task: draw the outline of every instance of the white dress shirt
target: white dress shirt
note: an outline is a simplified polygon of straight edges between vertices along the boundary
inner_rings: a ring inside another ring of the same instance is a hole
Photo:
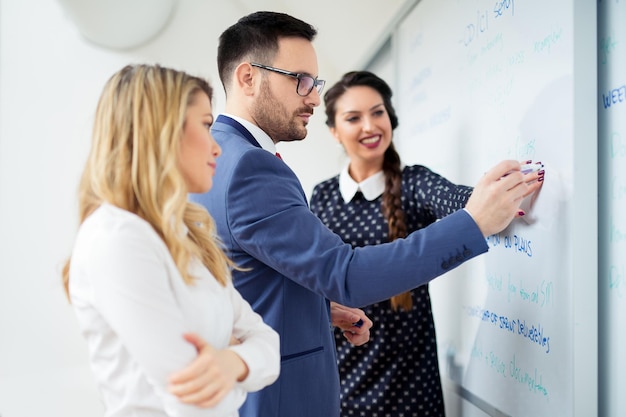
[[[105,405],[107,417],[180,416],[235,417],[248,392],[258,390],[278,379],[280,365],[279,342],[277,333],[264,323],[230,283],[224,288],[199,261],[192,264],[190,271],[197,279],[193,285],[185,284],[165,244],[150,225],[138,216],[108,204],[103,204],[82,223],[77,236],[71,263],[69,288],[71,298],[83,335],[87,341],[91,366]],[[227,348],[232,335],[241,340],[242,344],[229,347],[244,360],[249,370],[249,376],[239,384],[214,408],[205,409],[183,404],[167,391],[169,375],[186,367],[197,355],[195,347],[183,339],[183,333],[195,332],[216,349]]]
[[[223,113],[223,115],[235,120],[248,130],[255,139],[259,144],[261,148],[273,154],[277,153],[276,147],[273,141],[268,134],[259,127],[251,122],[243,118],[227,113]]]

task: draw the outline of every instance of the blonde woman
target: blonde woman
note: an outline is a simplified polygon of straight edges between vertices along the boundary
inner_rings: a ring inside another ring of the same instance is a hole
[[[72,255],[63,272],[64,283],[88,346],[91,364],[108,416],[236,416],[247,392],[259,390],[277,380],[280,364],[278,335],[244,301],[231,283],[230,269],[234,266],[225,255],[215,237],[214,223],[206,210],[187,201],[187,193],[206,192],[212,187],[217,158],[222,151],[209,132],[213,119],[211,104],[212,90],[206,81],[182,72],[154,65],[126,66],[112,76],[104,87],[96,112],[91,149],[82,177],[79,192],[80,225]]]

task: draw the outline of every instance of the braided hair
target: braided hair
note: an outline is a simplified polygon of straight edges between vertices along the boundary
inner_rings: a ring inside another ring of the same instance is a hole
[[[408,236],[406,221],[402,203],[402,171],[400,157],[392,142],[384,154],[383,169],[385,181],[385,186],[382,198],[381,211],[388,224],[388,233],[389,241]],[[392,92],[388,84],[376,75],[368,71],[353,71],[347,73],[324,94],[325,112],[327,117],[326,124],[330,127],[335,127],[336,102],[349,88],[357,86],[365,86],[376,90],[382,98],[386,111],[389,116],[392,129],[398,127],[398,118],[391,102]],[[406,311],[410,310],[413,304],[410,291],[394,296],[390,300],[392,308],[396,311],[401,307]]]

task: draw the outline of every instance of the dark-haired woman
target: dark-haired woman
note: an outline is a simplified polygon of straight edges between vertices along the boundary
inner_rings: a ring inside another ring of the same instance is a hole
[[[370,72],[349,72],[324,95],[327,123],[333,136],[345,150],[350,161],[340,174],[317,185],[312,195],[311,209],[329,227],[354,247],[384,243],[402,237],[464,207],[473,188],[454,184],[423,166],[403,166],[392,142],[392,132],[399,123],[391,102],[392,91],[384,81]],[[363,308],[374,324],[371,330],[369,343],[356,347],[343,338],[341,329],[336,329],[335,334],[341,383],[341,398],[342,416],[444,416],[444,405],[438,363],[436,337],[427,284],[411,291]]]

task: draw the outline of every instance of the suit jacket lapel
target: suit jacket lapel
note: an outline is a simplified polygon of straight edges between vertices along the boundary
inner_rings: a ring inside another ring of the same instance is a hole
[[[253,145],[257,147],[261,148],[260,144],[259,144],[254,137],[245,127],[235,120],[227,116],[223,115],[219,115],[216,120],[215,128],[218,123],[221,123],[227,125],[235,129],[242,136],[247,140]]]

